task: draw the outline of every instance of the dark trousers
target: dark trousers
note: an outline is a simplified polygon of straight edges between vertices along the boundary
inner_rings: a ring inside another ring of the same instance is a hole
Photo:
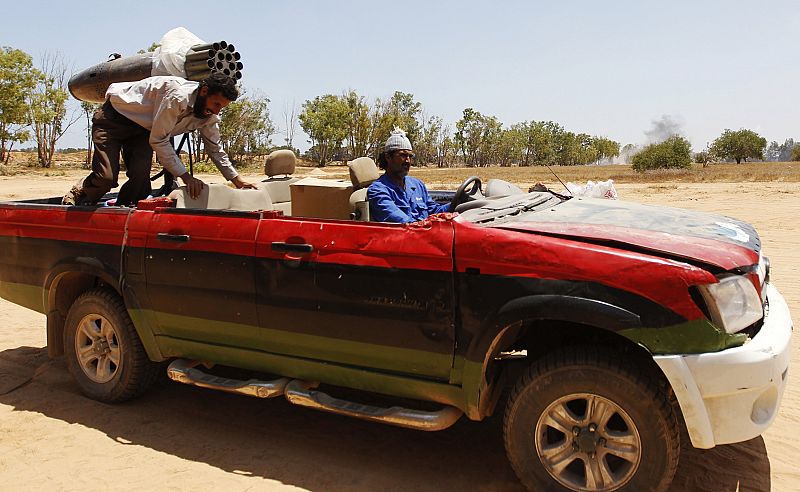
[[[117,205],[132,205],[145,198],[151,193],[150,175],[153,151],[149,143],[150,131],[118,113],[107,100],[104,105],[93,114],[92,137],[95,149],[92,161],[92,173],[83,180],[82,188],[88,202],[96,203],[109,191],[117,186],[120,167],[120,154],[125,164],[128,181],[121,187],[117,199]]]

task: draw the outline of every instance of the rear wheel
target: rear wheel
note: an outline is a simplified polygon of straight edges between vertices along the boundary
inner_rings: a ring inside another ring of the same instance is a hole
[[[505,416],[504,433],[507,454],[518,477],[531,490],[563,490],[596,492],[653,490],[662,491],[668,488],[677,467],[679,455],[679,427],[676,415],[662,386],[654,379],[624,360],[619,354],[601,349],[578,347],[556,352],[534,363],[522,376],[511,393]]]
[[[71,374],[83,393],[91,398],[108,403],[121,402],[139,395],[149,388],[156,379],[159,366],[149,360],[122,301],[115,293],[104,289],[95,289],[82,294],[72,305],[66,319],[64,331],[64,343],[67,365]]]

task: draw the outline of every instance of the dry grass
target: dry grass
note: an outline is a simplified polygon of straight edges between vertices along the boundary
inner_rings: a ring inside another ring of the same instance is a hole
[[[689,170],[668,169],[639,173],[633,171],[629,165],[587,166],[555,166],[551,169],[565,182],[584,183],[589,180],[600,181],[612,179],[617,183],[692,183],[715,182],[800,182],[800,162],[758,162],[741,164],[729,163],[710,164],[706,167],[696,164]],[[472,175],[478,175],[484,182],[491,178],[503,179],[525,187],[540,182],[547,184],[557,184],[558,180],[548,168],[543,166],[526,167],[439,168],[414,167],[411,173],[430,185],[440,185],[451,188]],[[11,160],[4,173],[11,174],[56,175],[62,170],[83,169],[85,153],[57,154],[54,165],[49,169],[40,168],[36,163],[35,153],[12,152]],[[245,174],[262,174],[263,159],[256,159],[239,170]],[[324,168],[334,174],[347,174],[344,165]],[[306,162],[300,162],[304,169],[314,168]]]

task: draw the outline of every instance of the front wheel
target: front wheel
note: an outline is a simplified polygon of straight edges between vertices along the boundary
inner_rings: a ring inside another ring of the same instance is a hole
[[[668,488],[677,467],[679,456],[679,427],[676,415],[663,388],[655,379],[611,351],[579,347],[555,352],[534,363],[522,376],[511,393],[505,414],[504,435],[507,454],[516,473],[525,486],[532,490],[604,492],[619,491],[662,491]]]
[[[64,326],[64,345],[68,369],[83,393],[93,399],[109,403],[121,402],[139,395],[151,386],[157,377],[159,366],[149,360],[122,301],[115,293],[105,289],[94,289],[79,296],[69,310]]]

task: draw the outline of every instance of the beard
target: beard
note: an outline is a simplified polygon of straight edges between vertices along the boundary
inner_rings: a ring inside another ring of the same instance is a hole
[[[206,114],[205,109],[206,111],[206,106],[207,98],[202,96],[198,94],[196,97],[195,103],[193,107],[193,113],[196,118],[203,119],[207,119],[210,115]]]

